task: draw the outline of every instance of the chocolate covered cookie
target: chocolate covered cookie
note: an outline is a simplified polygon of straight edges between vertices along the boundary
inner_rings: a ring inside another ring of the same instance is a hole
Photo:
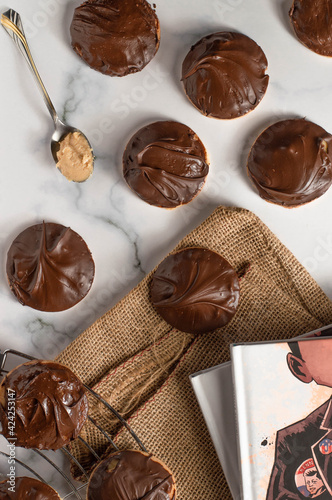
[[[306,47],[320,55],[332,57],[332,0],[294,0],[294,1],[289,13],[291,23],[298,38]]]
[[[253,110],[262,99],[268,86],[269,76],[265,74],[267,67],[267,60],[263,51],[253,40],[243,34],[230,32],[219,32],[208,35],[197,42],[190,50],[184,60],[182,67],[182,79],[185,91],[189,99],[200,112],[207,116],[222,119],[231,119],[239,117]]]
[[[223,257],[217,253],[204,248],[186,248],[168,256],[158,267],[153,276],[151,284],[151,297],[152,303],[162,318],[172,326],[181,331],[197,334],[210,332],[225,325],[233,318],[238,306],[240,293],[237,273]]]
[[[157,52],[159,45],[160,32],[158,19],[155,12],[146,0],[88,0],[75,9],[74,15],[70,29],[73,49],[90,67],[104,74],[112,76],[122,76],[140,71],[147,65]]]
[[[254,185],[263,199],[289,208],[305,204],[323,195],[332,184],[332,136],[321,127],[304,119],[291,119],[277,122],[266,129],[256,140],[250,152],[247,164],[248,174]]]
[[[20,447],[56,450],[67,444],[78,436],[87,417],[88,411],[88,401],[83,384],[69,368],[55,362],[34,360],[23,364],[8,373],[0,384],[0,421],[2,429],[1,433],[7,438],[16,438],[15,444]],[[13,426],[12,413],[12,401],[15,401],[15,420]]]
[[[113,453],[99,464],[93,472],[89,482],[87,494],[87,500],[135,500],[139,499],[154,500],[175,500],[176,496],[175,482],[172,473],[161,461],[149,454],[144,452],[131,450],[125,450]]]
[[[8,282],[13,293],[21,304],[43,311],[63,311],[73,306],[82,300],[90,290],[94,277],[95,268],[91,253],[83,239],[69,227],[54,223],[42,223],[27,228],[15,238],[8,252],[6,268]]]
[[[60,500],[60,497],[52,487],[34,478],[28,477],[17,477],[14,482],[14,486],[8,481],[0,482],[0,499],[3,500]]]
[[[192,129],[181,123],[170,121],[159,121],[143,127],[133,135],[126,148],[123,157],[123,172],[125,180],[134,192],[141,198],[149,204],[165,208],[173,208],[188,203],[197,195],[204,185],[209,169],[207,154],[204,145]]]

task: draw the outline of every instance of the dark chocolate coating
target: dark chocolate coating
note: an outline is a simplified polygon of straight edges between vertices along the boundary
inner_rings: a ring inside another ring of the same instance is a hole
[[[239,300],[239,283],[237,273],[223,257],[215,252],[202,248],[186,248],[167,257],[158,267],[152,278],[151,289],[151,297],[152,303],[162,318],[172,326],[181,331],[197,334],[210,332],[227,324],[232,318],[236,312]]]
[[[259,193],[261,197],[268,201],[288,207],[293,207],[307,203],[317,198],[326,192],[332,183],[332,136],[321,127],[304,119],[291,119],[278,122],[269,127],[258,137],[251,150],[248,160],[248,174]]]
[[[6,481],[0,482],[0,500],[60,500],[59,496],[52,487],[34,478],[28,477],[18,477],[15,479],[15,483],[14,492],[8,489],[13,487]]]
[[[161,462],[156,460],[153,456],[139,451],[126,450],[113,453],[106,459],[102,461],[94,471],[90,479],[87,495],[87,500],[135,500],[139,499],[150,500],[175,500],[176,496],[175,485],[174,480],[171,473]]]
[[[289,12],[291,23],[299,40],[308,48],[318,54],[331,57],[332,55],[332,0],[295,0]]]
[[[49,361],[40,361],[36,360],[22,364],[10,372],[3,380],[0,386],[0,421],[2,425],[2,434],[7,438],[12,438],[11,429],[10,411],[13,407],[7,402],[12,400],[8,395],[8,388],[15,392],[15,422],[14,435],[16,439],[15,444],[25,448],[32,448],[56,450],[65,445],[77,437],[87,417],[88,411],[88,401],[83,385],[73,372],[63,365]]]
[[[147,65],[157,52],[159,45],[159,21],[153,9],[146,0],[88,0],[75,9],[74,15],[70,29],[73,49],[90,67],[104,74],[112,76],[122,76],[140,71]]]
[[[94,278],[95,267],[90,251],[82,238],[70,228],[54,223],[44,223],[28,227],[15,238],[8,252],[6,269],[8,281],[12,291],[21,304],[43,311],[63,311],[73,306],[83,299],[90,289]]]
[[[205,148],[200,140],[193,130],[181,123],[170,121],[158,121],[142,128],[130,139],[123,156],[123,169],[124,177],[129,186],[145,201],[149,204],[165,208],[172,208],[190,202],[202,188],[209,170]]]
[[[182,68],[182,79],[186,93],[191,102],[205,115],[221,119],[232,119],[244,115],[255,108],[262,99],[268,86],[269,76],[265,74],[267,67],[267,60],[263,51],[253,40],[243,34],[228,32],[219,32],[204,37],[192,47],[184,60]]]

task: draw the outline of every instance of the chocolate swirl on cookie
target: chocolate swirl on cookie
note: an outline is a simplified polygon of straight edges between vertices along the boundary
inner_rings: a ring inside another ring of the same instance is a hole
[[[250,38],[240,33],[224,32],[219,32],[204,37],[193,46],[184,60],[182,68],[182,79],[186,93],[191,102],[205,115],[221,119],[232,119],[243,115],[254,109],[262,99],[267,89],[269,78],[265,73],[267,66],[267,60],[261,48]]]
[[[84,240],[75,232],[69,228],[56,223],[44,223],[29,227],[17,236],[8,251],[6,268],[8,281],[12,291],[19,301],[23,304],[42,311],[60,311],[70,308],[83,299],[90,289],[94,278],[94,263],[90,252]]]
[[[289,12],[291,23],[298,38],[306,47],[320,55],[332,57],[332,0],[295,0]]]
[[[159,265],[153,276],[151,286],[151,300],[159,314],[171,325],[181,331],[198,334],[212,331],[223,326],[229,322],[236,312],[239,300],[239,282],[236,272],[224,258],[215,252],[202,248],[187,248],[169,256]]]
[[[145,67],[154,56],[159,46],[159,21],[153,9],[146,0],[89,0],[76,8],[70,29],[73,49],[90,67],[104,74],[112,76],[122,76],[140,71]]]
[[[278,122],[267,128],[258,138],[254,144],[249,155],[247,167],[249,176],[263,199],[288,207],[293,207],[307,203],[323,195],[332,184],[332,136],[321,127],[304,119],[291,119]]]
[[[3,380],[0,386],[0,420],[2,428],[1,432],[6,438],[11,437],[8,411],[12,408],[8,404],[8,393],[15,394],[15,423],[14,432],[17,446],[28,448],[48,449],[55,450],[67,444],[77,437],[87,417],[88,411],[88,402],[84,387],[78,378],[66,367],[60,364],[49,361],[40,361],[36,360],[22,364],[10,372]]]
[[[47,484],[40,481],[36,479],[29,477],[17,477],[15,480],[15,486],[11,486],[8,481],[4,481],[0,483],[0,500],[27,500],[29,499],[34,500],[60,500],[60,496],[56,493],[54,489]]]
[[[124,177],[129,186],[145,201],[149,204],[165,208],[172,208],[190,202],[202,188],[209,170],[205,148],[199,138],[190,128],[183,124],[171,121],[159,121],[144,127],[134,134],[126,147],[123,157],[123,169]]]
[[[162,462],[151,455],[144,452],[129,450],[113,452],[109,457],[102,461],[93,472],[88,487],[87,500],[134,500],[138,499],[155,500],[175,500],[176,494],[174,479],[171,472]]]

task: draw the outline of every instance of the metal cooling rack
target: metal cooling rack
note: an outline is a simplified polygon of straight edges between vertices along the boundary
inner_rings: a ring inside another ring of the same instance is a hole
[[[64,481],[70,491],[62,497],[65,500],[75,498],[83,500],[82,492],[87,485],[89,478],[89,473],[69,451],[65,446],[58,451],[63,453],[67,459],[76,465],[86,480],[79,481],[83,484],[77,485],[75,484],[69,473],[65,473],[60,467],[43,452],[34,448],[31,451],[49,464]],[[119,421],[126,429],[136,441],[142,451],[146,451],[146,449],[138,437],[123,417],[98,394],[85,384],[84,385],[85,389],[96,399],[106,407]],[[35,360],[36,358],[30,356],[15,350],[8,349],[0,353],[0,376],[4,375],[9,372],[7,365],[9,359],[13,356],[21,358],[24,360]],[[92,417],[88,415],[88,419],[108,441],[115,451],[119,449],[110,436]],[[47,483],[34,469],[19,459],[15,458],[15,462],[31,473],[42,482]],[[101,456],[80,436],[77,437],[80,441],[89,451],[93,455],[97,462],[101,460]],[[8,454],[0,450],[0,456],[11,458]]]

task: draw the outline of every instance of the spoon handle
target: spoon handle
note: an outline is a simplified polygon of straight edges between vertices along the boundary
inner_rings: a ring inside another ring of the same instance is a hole
[[[39,74],[30,51],[24,31],[22,22],[19,14],[12,9],[10,9],[1,15],[1,23],[3,27],[13,40],[23,56],[32,72],[41,91],[47,107],[55,124],[58,119],[58,116]]]

